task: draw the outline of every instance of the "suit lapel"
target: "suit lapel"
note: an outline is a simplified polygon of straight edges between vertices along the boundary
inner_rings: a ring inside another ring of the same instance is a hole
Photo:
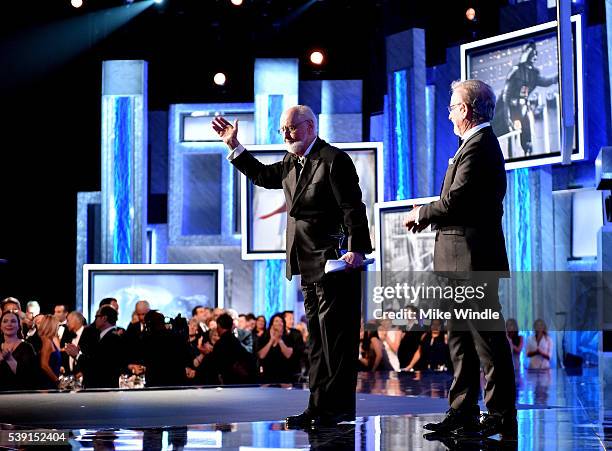
[[[294,165],[288,176],[294,178],[289,180],[291,186],[295,186],[295,190],[292,197],[293,201],[292,204],[295,205],[314,175],[320,163],[319,154],[319,150],[325,144],[318,137],[308,157],[306,158],[304,167],[301,172],[300,176],[296,183],[292,181],[294,180],[296,175],[296,170]]]

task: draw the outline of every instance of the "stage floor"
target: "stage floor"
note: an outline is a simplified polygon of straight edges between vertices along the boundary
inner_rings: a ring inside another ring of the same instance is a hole
[[[447,408],[446,395],[452,378],[447,374],[360,373],[357,401],[357,421],[332,430],[314,433],[284,431],[282,417],[300,412],[306,404],[308,392],[298,387],[262,387],[198,388],[167,390],[140,390],[67,393],[0,394],[0,420],[5,438],[7,429],[29,430],[53,428],[72,432],[71,448],[78,449],[154,450],[159,449],[223,449],[244,451],[257,449],[380,450],[434,449],[605,449],[612,445],[611,421],[612,405],[604,393],[597,369],[590,369],[580,375],[568,376],[563,370],[517,375],[519,438],[518,443],[503,443],[493,440],[484,443],[466,442],[454,443],[430,442],[423,437],[423,424],[440,419]]]

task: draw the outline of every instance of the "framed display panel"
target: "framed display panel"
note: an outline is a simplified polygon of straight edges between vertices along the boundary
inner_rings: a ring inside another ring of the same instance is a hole
[[[162,265],[146,264],[85,264],[83,268],[83,315],[91,321],[101,300],[108,297],[117,298],[119,305],[119,318],[117,324],[125,328],[130,323],[137,300],[148,300],[152,309],[156,309],[168,317],[174,317],[179,314],[188,319],[194,306],[200,305],[213,308],[224,306],[224,266],[220,264],[166,264]]]
[[[423,271],[432,271],[435,240],[435,232],[429,227],[419,233],[411,233],[403,224],[409,211],[415,206],[424,205],[439,199],[436,195],[435,197],[419,198],[397,201],[384,202],[376,204],[375,213],[376,222],[375,226],[376,234],[376,270],[381,272],[382,278],[381,282],[386,286],[392,286],[396,283],[392,276],[400,272]]]
[[[212,131],[210,124],[214,116],[223,115],[230,120],[239,119],[239,134],[246,144],[254,142],[254,107],[252,103],[230,103],[226,104],[179,104],[171,106],[169,117],[169,178],[168,201],[168,232],[170,245],[202,246],[211,245],[239,245],[236,223],[240,210],[236,197],[240,194],[234,167],[226,161],[227,147]]]
[[[286,222],[285,199],[283,190],[270,190],[256,186],[249,181],[242,174],[241,191],[242,247],[242,259],[249,260],[285,259],[285,240]],[[375,203],[383,197],[383,176],[382,143],[376,142],[366,143],[331,143],[344,151],[352,158],[355,165],[362,194],[362,199],[366,207],[372,243],[375,243],[374,224],[373,220]],[[264,145],[247,146],[248,151],[264,164],[271,164],[282,160],[287,150],[284,144]]]
[[[506,159],[506,169],[511,169],[557,163],[562,161],[560,132],[562,128],[560,113],[561,97],[560,99],[556,21],[461,45],[461,79],[479,79],[489,84],[493,89],[497,98],[495,115],[492,124]],[[573,148],[571,156],[572,160],[585,159],[584,150],[582,69],[582,38],[581,15],[571,17],[572,27],[575,130]]]

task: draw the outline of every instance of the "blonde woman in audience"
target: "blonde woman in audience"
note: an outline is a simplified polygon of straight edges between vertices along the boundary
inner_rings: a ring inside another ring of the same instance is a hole
[[[534,328],[535,334],[529,337],[526,349],[527,357],[529,357],[529,369],[550,369],[550,361],[552,354],[553,342],[547,332],[547,326],[543,319],[537,319],[534,323]]]
[[[42,345],[39,357],[41,373],[41,388],[46,389],[57,388],[59,374],[62,361],[60,349],[60,343],[57,331],[59,324],[58,320],[51,314],[44,315],[37,328],[37,332],[41,340]]]

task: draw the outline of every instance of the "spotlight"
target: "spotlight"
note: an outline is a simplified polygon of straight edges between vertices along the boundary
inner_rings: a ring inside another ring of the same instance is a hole
[[[312,51],[310,55],[310,60],[313,64],[317,65],[321,65],[322,64],[324,60],[324,56],[322,52],[320,51]]]
[[[243,2],[243,0],[231,0],[231,3],[236,6],[241,6]]]
[[[71,5],[75,8],[80,8],[83,4],[83,0],[71,0]]]
[[[160,4],[163,3],[164,0],[154,0],[155,5],[156,4]]]
[[[219,86],[223,86],[226,82],[226,77],[224,73],[220,72],[215,74],[213,79],[215,84]]]
[[[466,13],[466,18],[470,21],[475,21],[476,19],[476,13],[475,9],[470,7],[470,8],[467,9],[465,15]]]

